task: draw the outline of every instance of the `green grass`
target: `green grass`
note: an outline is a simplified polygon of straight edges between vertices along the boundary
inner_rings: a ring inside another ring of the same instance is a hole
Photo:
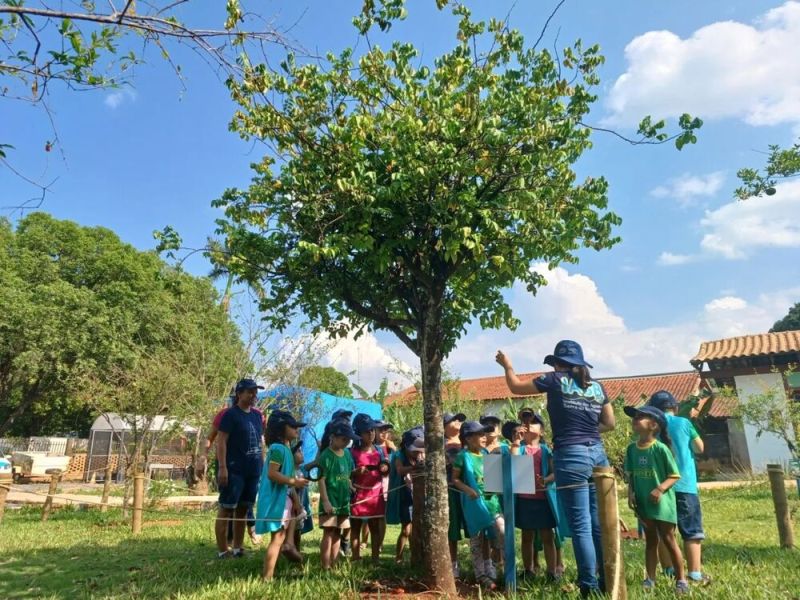
[[[40,510],[7,511],[0,529],[0,598],[118,598],[169,598],[187,600],[234,598],[319,599],[357,597],[366,580],[392,580],[414,576],[407,568],[396,568],[390,557],[397,530],[390,527],[383,562],[376,570],[365,564],[345,564],[329,575],[319,570],[317,531],[304,538],[304,549],[310,559],[302,569],[279,562],[278,577],[271,585],[259,580],[263,551],[255,551],[243,559],[216,561],[211,531],[212,517],[206,513],[147,512],[145,522],[151,522],[137,538],[131,537],[128,524],[115,509],[105,513],[64,509],[55,513],[45,525],[39,521]],[[708,538],[705,548],[705,568],[715,579],[710,587],[692,590],[691,598],[800,600],[800,552],[777,549],[777,532],[768,488],[762,485],[753,488],[704,493],[702,497]],[[639,588],[643,567],[643,542],[626,540],[624,548],[625,566],[630,598],[673,598],[672,586],[661,578],[655,593],[644,595]],[[519,598],[576,598],[569,585],[551,586],[538,582],[518,594]],[[575,576],[570,547],[565,547],[568,581]],[[468,565],[466,543],[461,543],[462,565]],[[636,522],[625,508],[622,516],[630,526]],[[797,513],[800,504],[793,489],[792,509]]]

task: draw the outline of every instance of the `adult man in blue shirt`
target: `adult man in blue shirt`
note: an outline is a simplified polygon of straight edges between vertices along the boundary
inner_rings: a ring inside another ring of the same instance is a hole
[[[257,397],[257,389],[264,389],[252,379],[246,378],[238,382],[235,389],[237,401],[222,417],[217,438],[218,482],[220,492],[218,517],[215,528],[215,533],[219,558],[225,558],[229,556],[241,557],[247,511],[255,504],[263,462],[263,425],[261,413],[252,409]],[[234,517],[234,523],[232,552],[228,552],[227,535],[227,521]]]
[[[687,563],[688,581],[695,583],[707,584],[711,579],[702,572],[701,559],[701,544],[705,537],[702,522],[702,515],[698,492],[696,468],[694,454],[702,454],[704,450],[704,443],[691,421],[683,417],[674,415],[679,404],[672,394],[664,389],[652,395],[647,404],[664,411],[667,422],[667,428],[673,443],[673,449],[681,477],[673,487],[676,496],[678,519],[678,528],[684,543],[684,553]]]

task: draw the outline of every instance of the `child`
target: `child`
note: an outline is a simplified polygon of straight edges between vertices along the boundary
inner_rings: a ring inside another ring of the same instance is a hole
[[[388,498],[386,508],[386,524],[401,524],[401,531],[396,544],[395,563],[402,563],[404,550],[409,541],[411,533],[413,500],[412,489],[413,484],[412,475],[421,468],[420,458],[423,452],[424,434],[421,427],[411,429],[403,433],[400,448],[391,454],[390,461],[389,484]]]
[[[378,562],[385,532],[385,503],[382,484],[384,470],[388,475],[388,466],[381,451],[375,445],[376,432],[378,424],[368,414],[360,413],[354,418],[353,425],[354,432],[359,438],[350,450],[355,468],[352,475],[353,485],[355,492],[351,513],[352,524],[351,535],[352,560],[360,560],[362,522],[366,522],[369,528],[372,540],[372,561]]]
[[[376,436],[375,445],[382,454],[382,459],[386,461],[387,467],[381,470],[383,474],[382,481],[382,491],[385,502],[388,498],[389,480],[389,475],[388,460],[391,455],[396,449],[394,444],[389,437],[390,430],[393,429],[393,425],[387,422],[380,420],[376,420]],[[363,528],[362,545],[366,545],[369,538],[369,528]]]
[[[492,428],[473,421],[467,421],[462,425],[460,435],[464,448],[456,457],[452,466],[453,486],[461,492],[461,503],[468,533],[470,537],[470,548],[476,580],[486,589],[496,589],[494,566],[484,545],[484,540],[492,535],[498,540],[499,546],[503,547],[504,524],[498,498],[494,495],[486,495],[484,491],[483,462],[485,451],[485,436]]]
[[[287,539],[288,524],[293,520],[292,512],[299,512],[300,505],[295,488],[303,489],[309,484],[305,478],[295,478],[295,462],[289,446],[299,435],[298,429],[306,424],[295,420],[291,414],[285,411],[277,410],[271,414],[267,423],[267,435],[270,446],[262,477],[258,496],[256,532],[260,534],[271,532],[271,539],[265,554],[262,577],[267,580],[273,579],[275,567],[284,542],[290,543],[290,550],[294,546]]]
[[[689,583],[709,584],[711,580],[709,576],[702,572],[701,547],[702,541],[705,537],[703,529],[701,508],[698,493],[696,467],[693,454],[701,454],[705,451],[703,442],[691,421],[683,417],[675,416],[675,412],[678,407],[678,402],[670,392],[662,390],[652,395],[647,404],[663,411],[667,422],[667,429],[672,442],[676,460],[681,477],[674,487],[677,509],[677,527],[683,540]]]
[[[297,494],[300,502],[301,512],[295,516],[300,517],[304,513],[305,519],[295,519],[290,526],[293,530],[293,535],[289,536],[289,531],[287,531],[287,538],[294,540],[294,548],[299,554],[301,547],[301,538],[302,534],[308,533],[313,530],[313,519],[311,509],[309,491],[307,487],[297,490]],[[295,463],[295,476],[298,478],[305,478],[304,472],[301,468],[304,461],[304,454],[302,448],[302,441],[296,443],[292,450]]]
[[[328,570],[334,565],[339,554],[340,542],[350,528],[350,501],[352,489],[350,477],[355,467],[350,452],[344,450],[351,441],[357,439],[349,423],[342,421],[332,423],[329,432],[329,446],[322,451],[317,461],[320,473],[319,485],[320,501],[320,511],[319,522],[323,532],[321,544],[321,561],[323,570]]]
[[[501,420],[499,417],[492,415],[482,415],[479,419],[479,423],[482,425],[491,427],[491,430],[486,433],[486,445],[485,447],[488,453],[492,453],[496,451],[500,451],[501,442],[499,441]]]
[[[551,451],[541,438],[542,430],[541,419],[534,415],[535,420],[524,426],[521,425],[524,442],[521,454],[532,457],[536,479],[536,494],[518,494],[515,506],[515,520],[517,527],[522,530],[521,541],[524,571],[521,578],[532,578],[535,573],[534,537],[538,537],[541,542],[545,557],[546,575],[549,580],[556,581],[560,578],[554,532],[558,525],[555,495],[548,487],[554,480]]]
[[[673,487],[680,477],[677,465],[671,451],[666,419],[662,411],[652,406],[639,407],[625,407],[624,412],[633,419],[633,428],[639,439],[628,446],[625,461],[625,471],[629,480],[628,495],[629,505],[643,522],[646,534],[646,563],[647,577],[643,583],[645,590],[654,589],[658,557],[659,537],[668,549],[675,570],[677,594],[688,593],[688,584],[684,576],[683,558],[674,534],[677,520],[675,493]]]
[[[443,418],[445,437],[445,450],[447,479],[449,488],[448,493],[449,519],[448,533],[449,551],[452,564],[454,578],[458,579],[460,575],[460,569],[458,561],[458,551],[457,544],[462,538],[461,531],[465,529],[461,507],[460,493],[452,487],[452,462],[462,449],[460,434],[461,425],[466,419],[466,415],[462,413],[444,413]]]

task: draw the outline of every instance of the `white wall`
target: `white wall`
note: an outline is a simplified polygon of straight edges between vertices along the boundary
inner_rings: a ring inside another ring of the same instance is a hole
[[[744,427],[753,471],[764,471],[767,463],[782,463],[792,458],[783,440],[773,434],[765,433],[756,440],[756,428],[745,423]],[[744,402],[751,396],[761,395],[773,390],[784,395],[783,377],[780,373],[761,374],[735,376],[735,380],[738,398]]]

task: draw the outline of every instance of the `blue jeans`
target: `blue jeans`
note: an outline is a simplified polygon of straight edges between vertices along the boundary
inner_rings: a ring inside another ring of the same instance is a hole
[[[601,441],[590,445],[572,445],[556,449],[553,454],[555,480],[558,488],[558,497],[572,532],[572,542],[578,573],[578,583],[582,592],[598,589],[600,584],[597,575],[599,570],[601,582],[603,577],[600,528],[595,487],[592,481],[592,468],[598,466],[610,466]]]

